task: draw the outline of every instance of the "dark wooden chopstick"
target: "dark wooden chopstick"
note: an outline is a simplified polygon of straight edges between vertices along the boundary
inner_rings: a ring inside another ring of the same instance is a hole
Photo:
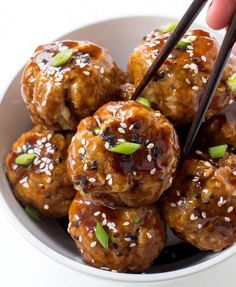
[[[182,161],[184,161],[188,155],[190,151],[203,120],[218,86],[219,82],[224,71],[224,68],[230,55],[233,46],[236,40],[236,10],[232,20],[228,28],[220,50],[217,58],[207,83],[204,95],[201,100],[199,106],[197,113],[195,116],[189,132],[186,140],[182,155]]]
[[[164,46],[163,46],[158,55],[137,87],[132,97],[132,99],[136,99],[142,92],[147,85],[167,58],[168,56],[175,47],[184,34],[190,26],[201,11],[204,6],[208,0],[194,0],[182,18],[178,24],[176,28]]]

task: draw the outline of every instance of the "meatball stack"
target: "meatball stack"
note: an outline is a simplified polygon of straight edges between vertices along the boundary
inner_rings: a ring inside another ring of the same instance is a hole
[[[153,204],[158,200],[162,193],[171,186],[179,156],[178,138],[172,125],[161,113],[134,101],[120,101],[105,104],[91,117],[87,117],[80,122],[76,133],[69,148],[68,165],[68,173],[75,187],[78,191],[77,197],[72,204],[69,214],[70,218],[69,232],[74,239],[85,261],[97,267],[105,267],[111,270],[137,272],[141,271],[149,267],[165,246],[165,225],[159,214],[159,208]]]
[[[93,43],[86,41],[59,41],[38,47],[30,61],[26,66],[22,76],[21,89],[23,99],[30,112],[31,119],[36,125],[33,129],[23,134],[15,143],[6,160],[6,169],[11,186],[16,197],[26,207],[26,211],[35,218],[37,214],[44,217],[60,217],[67,216],[70,204],[76,192],[67,174],[67,164],[68,148],[75,129],[80,119],[92,113],[104,103],[115,98],[120,91],[120,86],[124,81],[125,77],[123,72],[119,69],[107,50]]]
[[[122,272],[141,272],[150,266],[163,250],[166,240],[165,220],[179,237],[202,250],[220,251],[236,242],[236,159],[235,151],[236,118],[234,114],[235,106],[233,100],[236,95],[236,75],[233,61],[229,61],[206,117],[206,121],[202,129],[197,149],[176,172],[180,155],[179,139],[174,127],[183,130],[183,125],[190,125],[196,113],[210,73],[220,47],[210,33],[200,30],[194,30],[186,33],[139,98],[135,102],[132,97],[134,91],[171,33],[170,25],[148,34],[132,52],[129,59],[128,72],[131,83],[126,83],[128,78],[118,67],[106,49],[87,41],[59,41],[38,47],[25,69],[22,78],[22,96],[35,127],[18,138],[6,160],[6,171],[15,196],[26,208],[26,212],[37,220],[36,213],[41,216],[59,218],[69,214],[68,230],[85,262],[93,266],[107,270]]]

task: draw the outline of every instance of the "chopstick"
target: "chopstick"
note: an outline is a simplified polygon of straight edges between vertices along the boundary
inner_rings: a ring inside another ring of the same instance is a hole
[[[147,85],[167,58],[168,56],[175,47],[184,34],[190,26],[201,11],[202,9],[205,5],[208,0],[194,0],[182,18],[178,24],[176,28],[164,46],[163,46],[158,55],[137,87],[132,97],[132,99],[136,99],[142,92]]]
[[[234,15],[225,35],[222,45],[215,63],[207,83],[206,87],[205,92],[200,102],[199,107],[197,113],[194,118],[183,149],[182,158],[182,163],[186,159],[191,149],[197,134],[207,111],[214,95],[216,91],[222,75],[224,71],[224,68],[230,55],[231,51],[236,40],[236,10]]]

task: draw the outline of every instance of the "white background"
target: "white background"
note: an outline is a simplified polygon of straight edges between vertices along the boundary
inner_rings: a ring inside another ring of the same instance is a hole
[[[7,85],[14,75],[30,56],[35,47],[41,43],[45,43],[81,26],[94,21],[120,16],[129,15],[160,15],[180,17],[192,0],[118,0],[66,0],[62,1],[48,0],[29,1],[23,0],[2,0],[0,8],[0,68],[0,98]],[[4,214],[0,212],[0,286],[7,287],[15,286],[34,287],[46,287],[51,286],[64,287],[81,286],[85,284],[92,286],[104,287],[109,286],[124,286],[124,283],[113,283],[95,278],[92,278],[69,269],[48,258],[33,247],[21,237],[10,223]],[[207,286],[222,287],[223,285],[227,287],[236,286],[236,280],[234,275],[236,263],[236,255],[226,261],[208,270],[187,278],[165,284],[160,286],[179,286],[184,287]],[[205,23],[205,11],[202,12],[197,21],[201,23]],[[135,286],[134,283],[128,286]]]

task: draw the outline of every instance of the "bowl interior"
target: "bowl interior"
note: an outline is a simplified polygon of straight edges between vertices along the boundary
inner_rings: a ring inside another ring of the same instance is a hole
[[[27,111],[20,96],[20,78],[22,73],[22,69],[13,80],[3,96],[0,106],[0,159],[1,163],[0,176],[0,200],[8,214],[15,223],[17,228],[32,242],[46,253],[51,255],[56,259],[76,269],[107,278],[115,278],[121,280],[123,275],[125,275],[124,280],[140,280],[140,276],[145,276],[145,281],[152,280],[168,279],[181,273],[182,275],[199,270],[198,266],[205,262],[212,262],[208,265],[214,264],[214,260],[217,256],[219,261],[231,254],[232,247],[218,254],[214,254],[210,252],[201,252],[187,244],[182,242],[169,231],[168,242],[167,246],[163,253],[160,257],[150,269],[146,271],[149,276],[141,274],[136,275],[128,274],[112,274],[106,271],[97,270],[84,264],[73,243],[66,231],[66,224],[65,220],[59,221],[54,220],[42,222],[41,224],[35,224],[25,213],[22,208],[13,196],[5,175],[4,163],[6,155],[14,142],[20,134],[28,130],[32,125]],[[144,16],[142,17],[128,17],[109,20],[90,25],[76,30],[59,38],[62,39],[89,40],[109,49],[113,57],[122,68],[126,69],[127,61],[131,51],[145,34],[162,24],[176,21],[176,19],[154,16]],[[221,35],[216,33],[216,37],[221,41]],[[158,277],[150,276],[155,273]],[[207,266],[202,264],[202,268]]]

